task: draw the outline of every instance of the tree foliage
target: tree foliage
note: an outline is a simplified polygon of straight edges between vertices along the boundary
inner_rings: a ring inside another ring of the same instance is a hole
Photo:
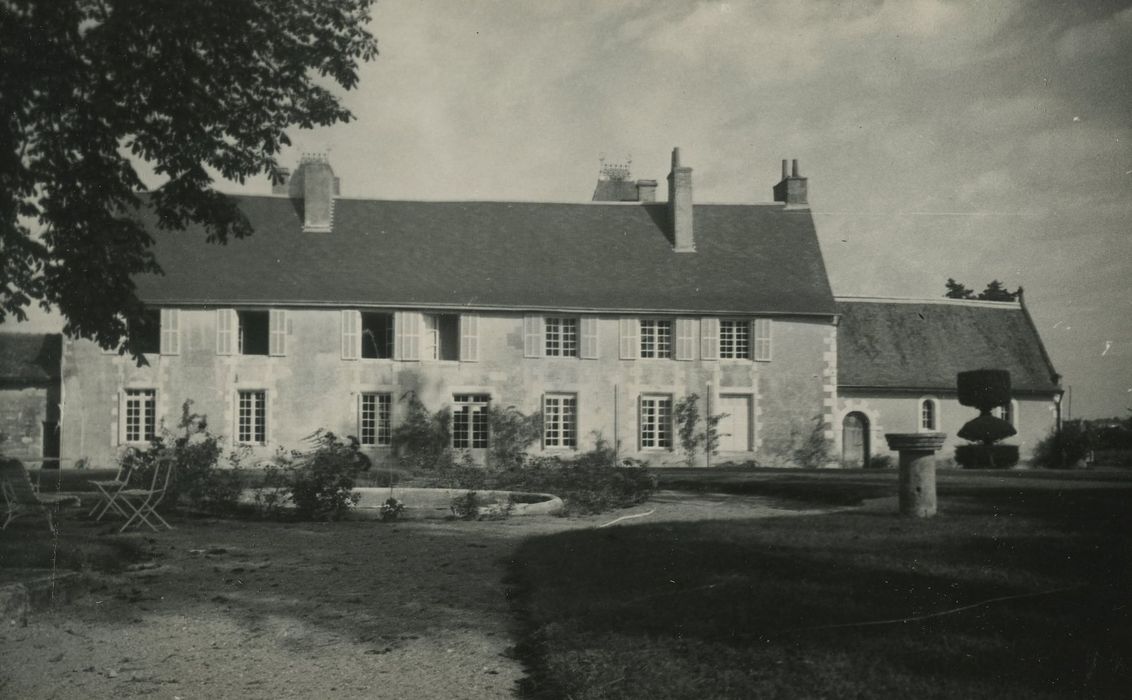
[[[261,172],[282,180],[277,154],[290,143],[285,129],[332,125],[352,118],[328,86],[355,87],[360,63],[376,56],[376,39],[366,30],[372,0],[52,0],[8,0],[0,5],[0,323],[10,315],[22,320],[30,303],[56,308],[66,320],[64,332],[112,347],[127,339],[126,350],[138,353],[126,336],[129,323],[142,323],[143,309],[131,278],[161,270],[150,249],[153,240],[131,214],[141,205],[152,206],[159,228],[176,230],[194,222],[205,229],[207,241],[220,243],[251,234],[250,225],[230,200],[215,191],[209,169],[238,183]],[[135,165],[144,163],[164,183],[142,201],[143,186]]]
[[[946,290],[944,297],[958,299],[974,299],[992,301],[1014,301],[1019,297],[1022,291],[1021,287],[1012,292],[1002,283],[996,279],[987,284],[984,290],[977,295],[963,284],[958,282],[953,278],[949,278],[945,284]]]

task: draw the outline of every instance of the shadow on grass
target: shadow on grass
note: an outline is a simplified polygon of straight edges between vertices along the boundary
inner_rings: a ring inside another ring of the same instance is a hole
[[[526,626],[521,651],[533,670],[525,693],[532,697],[612,698],[773,697],[1012,697],[1122,696],[1131,681],[1126,653],[1132,646],[1128,608],[1129,546],[1124,535],[1131,523],[1122,495],[1103,492],[1028,492],[1002,499],[1000,491],[971,491],[935,519],[915,522],[884,514],[858,512],[773,519],[659,524],[570,532],[528,540],[520,549],[511,575],[522,592],[517,604]],[[974,605],[954,614],[911,619]]]

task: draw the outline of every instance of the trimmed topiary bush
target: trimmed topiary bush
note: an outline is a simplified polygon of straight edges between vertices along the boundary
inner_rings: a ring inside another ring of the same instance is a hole
[[[955,460],[961,467],[969,469],[1008,469],[1018,464],[1019,460],[1019,447],[1015,445],[1004,445],[968,444],[955,447]]]
[[[975,407],[984,413],[989,412],[992,408],[1009,403],[1011,398],[1011,381],[1009,371],[998,369],[982,369],[957,373],[958,398],[961,405]]]

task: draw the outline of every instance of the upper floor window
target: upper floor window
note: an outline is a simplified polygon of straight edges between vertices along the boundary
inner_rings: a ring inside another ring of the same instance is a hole
[[[424,314],[422,318],[423,331],[421,337],[421,359],[429,360],[456,361],[460,359],[460,316],[456,314]]]
[[[268,310],[237,310],[237,316],[238,322],[237,349],[238,354],[247,355],[268,355],[270,344],[270,315]]]
[[[127,389],[125,393],[124,440],[128,443],[137,443],[148,442],[154,438],[156,423],[155,415],[156,405],[156,389]]]
[[[489,433],[489,416],[490,396],[486,394],[456,394],[453,399],[456,406],[452,416],[452,447],[458,449],[480,449],[488,447]]]
[[[147,354],[156,354],[160,352],[162,331],[161,322],[161,311],[157,309],[147,309],[143,312],[141,321],[130,325],[128,330],[130,339],[138,351]]]
[[[360,398],[359,415],[359,443],[364,446],[391,446],[392,420],[392,396],[388,393],[363,393]]]
[[[938,405],[935,399],[927,398],[921,400],[919,408],[919,429],[922,431],[934,431],[938,430]]]
[[[394,347],[394,322],[392,313],[362,312],[360,316],[361,322],[361,357],[372,359],[389,359],[393,357]]]
[[[578,357],[578,318],[546,317],[544,321],[545,355],[549,357]]]
[[[672,358],[672,320],[642,319],[640,323],[640,357],[645,359],[654,358]]]
[[[732,320],[719,320],[719,358],[724,359],[750,359],[750,335],[751,325],[748,321]]]

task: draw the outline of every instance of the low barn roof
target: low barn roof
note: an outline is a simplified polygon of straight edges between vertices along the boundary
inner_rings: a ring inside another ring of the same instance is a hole
[[[61,344],[61,335],[54,334],[0,333],[0,381],[7,382],[45,383],[60,378]]]
[[[675,253],[667,236],[667,204],[595,204],[395,201],[336,199],[331,233],[302,232],[301,204],[285,197],[239,196],[237,202],[257,233],[224,246],[205,243],[202,230],[159,231],[150,212],[143,210],[164,275],[137,278],[139,298],[150,304],[241,304],[440,307],[834,315],[834,304],[810,212],[789,211],[778,205],[695,205],[695,253]]]
[[[1020,392],[1051,393],[1059,390],[1058,378],[1029,315],[1021,305],[1011,303],[859,300],[839,298],[836,305],[841,318],[838,333],[838,383],[841,388],[916,389],[936,391],[955,391],[957,372],[977,369],[998,368],[1010,371],[1013,389]]]

